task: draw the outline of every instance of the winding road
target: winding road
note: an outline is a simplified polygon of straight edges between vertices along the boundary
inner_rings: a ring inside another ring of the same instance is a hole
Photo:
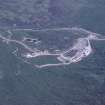
[[[30,47],[30,46],[25,43],[24,42],[24,41],[12,39],[12,37],[4,37],[1,33],[0,35],[0,39],[7,44],[11,43],[15,43],[20,45],[25,48],[25,49],[30,52],[27,52],[23,54],[21,54],[21,59],[23,59],[23,56],[30,64],[32,63],[27,60],[29,59],[33,59],[31,58],[36,59],[37,57],[46,56],[52,56],[56,58],[59,62],[60,63],[50,64],[50,63],[38,65],[39,64],[34,64],[32,65],[38,68],[40,68],[52,66],[57,66],[68,65],[72,63],[78,62],[80,61],[91,54],[92,53],[92,49],[91,45],[90,40],[105,40],[105,37],[99,34],[95,33],[92,32],[85,29],[74,27],[70,28],[62,28],[46,29],[41,29],[37,30],[29,29],[13,29],[15,32],[15,30],[18,31],[31,31],[35,32],[42,31],[40,32],[53,31],[59,31],[63,30],[68,31],[72,31],[76,32],[76,31],[87,33],[87,36],[78,38],[74,43],[72,47],[69,48],[64,51],[60,51],[55,53],[51,53],[50,51],[45,49],[44,51],[38,50],[34,48],[34,49]],[[11,36],[13,35],[10,29],[9,31],[9,32]],[[33,40],[31,37],[30,39],[31,43]],[[15,53],[18,52],[18,47],[16,51],[15,52]],[[23,38],[25,38],[24,36]]]

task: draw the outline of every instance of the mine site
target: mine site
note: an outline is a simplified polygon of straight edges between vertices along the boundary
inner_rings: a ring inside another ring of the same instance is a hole
[[[65,28],[47,29],[38,30],[28,29],[18,29],[10,30],[6,33],[4,33],[8,35],[4,36],[1,33],[0,37],[1,41],[5,42],[6,44],[10,46],[14,46],[15,48],[11,53],[15,54],[17,57],[30,64],[38,68],[41,68],[49,66],[56,66],[69,65],[72,63],[78,62],[87,57],[92,53],[91,40],[95,40],[97,41],[101,40],[105,40],[105,37],[101,35],[84,29],[75,27],[71,27],[73,28]],[[31,59],[36,59],[36,61],[39,56],[40,60],[42,56],[51,56],[57,60],[59,62],[57,63],[52,63],[46,62],[46,64],[39,64],[39,65],[34,62],[31,62]],[[16,31],[19,35],[17,37],[15,33]],[[58,32],[63,32],[63,34],[62,34]],[[55,42],[55,39],[59,41]],[[23,35],[20,34],[25,34]],[[67,30],[67,34],[66,32]],[[39,34],[40,32],[40,36]],[[50,33],[51,32],[53,33]],[[55,35],[52,35],[53,34]]]

